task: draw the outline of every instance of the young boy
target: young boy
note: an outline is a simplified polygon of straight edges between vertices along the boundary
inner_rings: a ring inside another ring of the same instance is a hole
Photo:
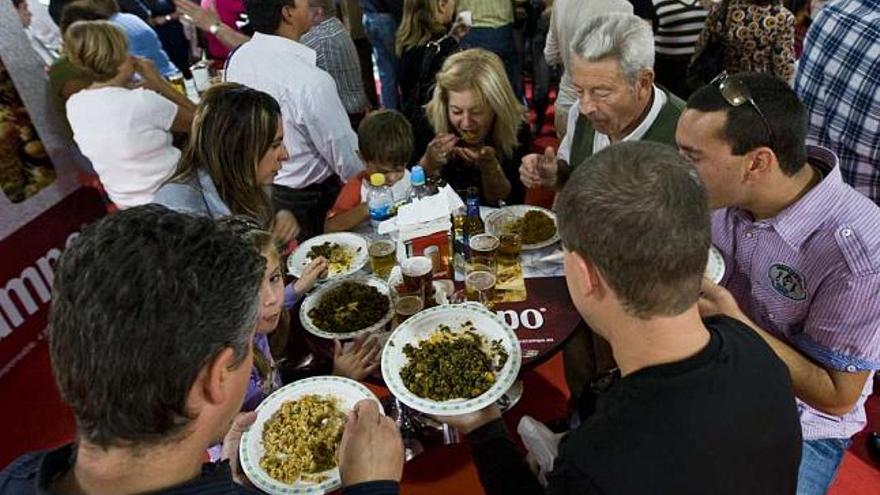
[[[413,135],[411,125],[402,114],[396,111],[383,109],[368,114],[358,127],[359,155],[365,165],[365,171],[351,178],[343,187],[334,205],[328,213],[325,223],[325,232],[350,231],[369,219],[367,200],[367,193],[370,187],[369,176],[375,173],[385,174],[385,183],[391,188],[394,202],[404,200],[409,193],[410,185],[409,173],[405,166],[413,150]]]

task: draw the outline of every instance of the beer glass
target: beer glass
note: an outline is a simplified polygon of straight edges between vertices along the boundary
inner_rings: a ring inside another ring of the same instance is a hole
[[[371,243],[368,248],[368,252],[370,260],[370,264],[372,272],[383,279],[387,280],[392,270],[396,263],[396,245],[392,240],[377,240]]]
[[[521,251],[521,238],[519,234],[513,233],[506,233],[499,236],[498,258],[505,264],[511,265],[517,262]]]
[[[494,289],[497,278],[497,268],[496,255],[499,245],[499,239],[495,236],[488,234],[479,234],[470,238],[469,245],[470,256],[466,265],[465,282],[466,293],[469,300],[476,301],[491,309],[493,305]]]
[[[420,288],[423,290],[426,303],[426,306],[430,306],[429,302],[433,300],[434,294],[432,281],[433,277],[433,263],[430,257],[423,256],[414,256],[404,260],[401,266],[404,284],[409,289],[415,289]]]
[[[424,287],[410,287],[403,283],[394,290],[395,325],[399,325],[424,308]]]

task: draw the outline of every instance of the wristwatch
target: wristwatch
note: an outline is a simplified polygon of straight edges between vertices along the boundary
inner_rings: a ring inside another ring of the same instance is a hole
[[[221,23],[217,22],[216,22],[209,27],[209,33],[213,35],[217,35],[219,32],[221,28]]]

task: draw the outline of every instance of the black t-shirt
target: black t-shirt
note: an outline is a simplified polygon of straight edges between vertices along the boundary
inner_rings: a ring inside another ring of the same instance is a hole
[[[596,412],[562,440],[546,493],[635,494],[763,494],[782,495],[795,493],[802,441],[799,419],[788,370],[759,336],[744,324],[723,316],[704,320],[712,336],[709,344],[695,356],[679,362],[645,368],[624,377],[598,399]],[[516,467],[512,456],[519,456],[498,434],[497,422],[470,435],[476,458],[489,466],[478,466],[487,494],[516,493],[538,493],[526,466]],[[484,476],[484,472],[507,473],[503,476]],[[508,465],[503,470],[497,466],[500,462]]]
[[[55,450],[36,452],[23,455],[0,472],[0,495],[53,495],[49,488],[53,482],[73,468],[76,455],[76,447],[71,443]],[[203,465],[201,475],[193,480],[177,486],[150,492],[157,495],[260,495],[261,491],[243,486],[234,482],[228,460],[218,463],[207,463]],[[394,481],[372,481],[346,487],[341,490],[341,495],[398,495],[400,485]]]

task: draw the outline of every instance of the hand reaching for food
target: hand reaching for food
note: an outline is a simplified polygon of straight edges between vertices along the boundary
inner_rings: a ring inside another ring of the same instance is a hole
[[[378,339],[371,335],[361,335],[355,339],[351,347],[347,350],[343,350],[343,346],[339,340],[334,340],[334,351],[333,374],[361,381],[375,371],[379,365],[378,359],[380,350]]]
[[[314,286],[319,278],[326,276],[328,268],[328,262],[326,258],[322,257],[319,257],[312,260],[303,270],[302,276],[294,283],[294,290],[297,295],[301,295],[311,290]]]

